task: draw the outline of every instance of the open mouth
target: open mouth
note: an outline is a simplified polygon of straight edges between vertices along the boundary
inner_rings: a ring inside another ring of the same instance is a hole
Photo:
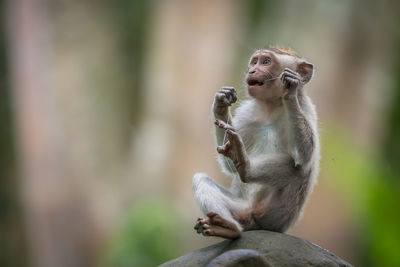
[[[264,85],[264,82],[261,81],[256,79],[248,79],[247,82],[248,85],[251,86],[260,86]]]

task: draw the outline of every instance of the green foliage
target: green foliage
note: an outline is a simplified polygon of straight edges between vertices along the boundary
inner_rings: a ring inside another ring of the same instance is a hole
[[[179,225],[177,222],[182,221],[173,213],[173,206],[165,202],[165,200],[151,200],[138,203],[127,216],[124,221],[121,230],[117,232],[111,243],[107,256],[107,265],[115,267],[127,267],[138,266],[142,267],[151,266],[156,266],[179,255],[179,241],[178,236]]]
[[[400,247],[400,182],[393,171],[387,167],[381,159],[370,155],[352,143],[345,137],[341,131],[331,131],[323,136],[324,158],[322,162],[322,169],[328,173],[333,177],[334,183],[344,191],[346,199],[353,212],[356,213],[360,224],[360,235],[364,244],[363,266],[400,266],[400,257],[397,252]]]
[[[390,99],[388,111],[387,122],[387,128],[384,134],[383,156],[388,163],[390,167],[394,169],[400,175],[400,164],[398,164],[400,161],[400,62],[399,64],[400,57],[400,53],[397,53],[394,62],[397,62],[393,72],[393,91]],[[400,30],[397,30],[397,47],[400,47]],[[400,26],[400,19],[397,24]]]

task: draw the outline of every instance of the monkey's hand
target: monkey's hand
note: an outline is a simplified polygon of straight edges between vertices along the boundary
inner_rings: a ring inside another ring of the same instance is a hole
[[[227,111],[229,106],[230,106],[237,101],[237,94],[234,88],[225,86],[220,88],[215,95],[213,106],[213,110],[216,115],[225,115]]]
[[[240,135],[235,130],[232,126],[220,120],[216,120],[215,124],[219,127],[226,130],[226,133],[228,141],[221,146],[217,146],[217,152],[231,159],[233,162],[237,171],[239,174],[241,179],[244,183],[248,182],[247,175],[249,171],[250,164],[246,150],[244,144]]]
[[[301,85],[301,80],[302,78],[298,73],[286,67],[281,76],[281,79],[285,90],[283,94],[283,98],[286,99],[297,96],[297,93],[298,89]]]

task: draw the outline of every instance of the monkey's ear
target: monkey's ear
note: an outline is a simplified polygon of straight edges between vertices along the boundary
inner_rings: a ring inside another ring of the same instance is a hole
[[[313,75],[313,64],[310,63],[306,61],[302,61],[298,64],[297,68],[297,72],[302,76],[302,80],[304,84],[308,83],[311,79]]]

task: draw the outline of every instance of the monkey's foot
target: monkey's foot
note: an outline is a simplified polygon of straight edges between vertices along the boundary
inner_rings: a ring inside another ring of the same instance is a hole
[[[213,212],[207,213],[208,218],[206,219],[199,218],[196,223],[194,229],[198,232],[196,233],[201,233],[205,236],[216,236],[229,239],[233,239],[237,238],[241,236],[241,232],[234,223],[228,221],[223,218],[218,214]]]

